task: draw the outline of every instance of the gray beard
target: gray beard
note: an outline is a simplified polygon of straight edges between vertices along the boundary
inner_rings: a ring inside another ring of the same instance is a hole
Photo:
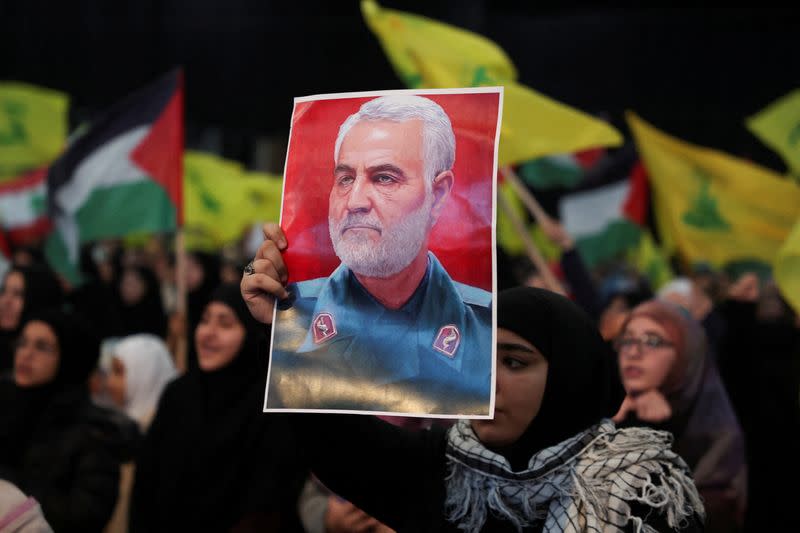
[[[418,254],[428,235],[431,209],[434,195],[428,193],[424,202],[418,209],[390,228],[383,227],[373,213],[366,214],[350,213],[338,223],[329,217],[329,233],[336,254],[343,264],[359,275],[376,278],[388,278],[400,272],[408,266]],[[355,233],[342,234],[342,228],[354,224],[362,224],[374,227],[382,232],[377,244]]]

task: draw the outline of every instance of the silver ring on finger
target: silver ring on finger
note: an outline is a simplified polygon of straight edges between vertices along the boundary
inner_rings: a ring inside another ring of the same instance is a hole
[[[244,274],[249,276],[255,273],[254,264],[253,266],[253,261],[251,261],[245,266],[244,270]]]

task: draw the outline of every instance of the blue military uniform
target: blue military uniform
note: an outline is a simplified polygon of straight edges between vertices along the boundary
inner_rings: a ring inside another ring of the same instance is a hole
[[[340,265],[330,277],[302,282],[289,286],[290,300],[281,305],[276,317],[267,408],[331,409],[464,415],[488,414],[491,386],[492,352],[492,300],[489,292],[453,281],[433,254],[429,252],[428,266],[422,282],[406,304],[398,310],[387,309],[370,295],[346,266]]]

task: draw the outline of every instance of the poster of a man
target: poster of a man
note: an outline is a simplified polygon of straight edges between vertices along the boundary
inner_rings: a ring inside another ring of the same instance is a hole
[[[396,91],[310,97],[296,100],[286,168],[281,224],[288,246],[282,255],[289,273],[288,298],[279,302],[275,311],[265,409],[388,413],[425,416],[490,416],[493,387],[494,187],[502,89],[484,88],[422,92]]]

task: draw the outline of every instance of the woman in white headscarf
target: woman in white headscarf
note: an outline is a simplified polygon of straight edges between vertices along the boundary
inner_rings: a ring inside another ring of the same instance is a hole
[[[114,348],[107,385],[108,392],[115,406],[136,421],[143,433],[146,432],[155,413],[161,395],[168,383],[178,375],[170,352],[162,339],[152,334],[136,334],[123,338]],[[129,463],[122,466],[120,482],[120,496],[113,516],[105,530],[110,533],[127,532],[128,512],[131,489],[134,476],[134,465]]]
[[[109,393],[115,405],[138,423],[143,431],[147,429],[155,411],[162,392],[168,383],[178,375],[171,355],[163,339],[151,334],[136,334],[124,338],[115,346],[108,383]]]

